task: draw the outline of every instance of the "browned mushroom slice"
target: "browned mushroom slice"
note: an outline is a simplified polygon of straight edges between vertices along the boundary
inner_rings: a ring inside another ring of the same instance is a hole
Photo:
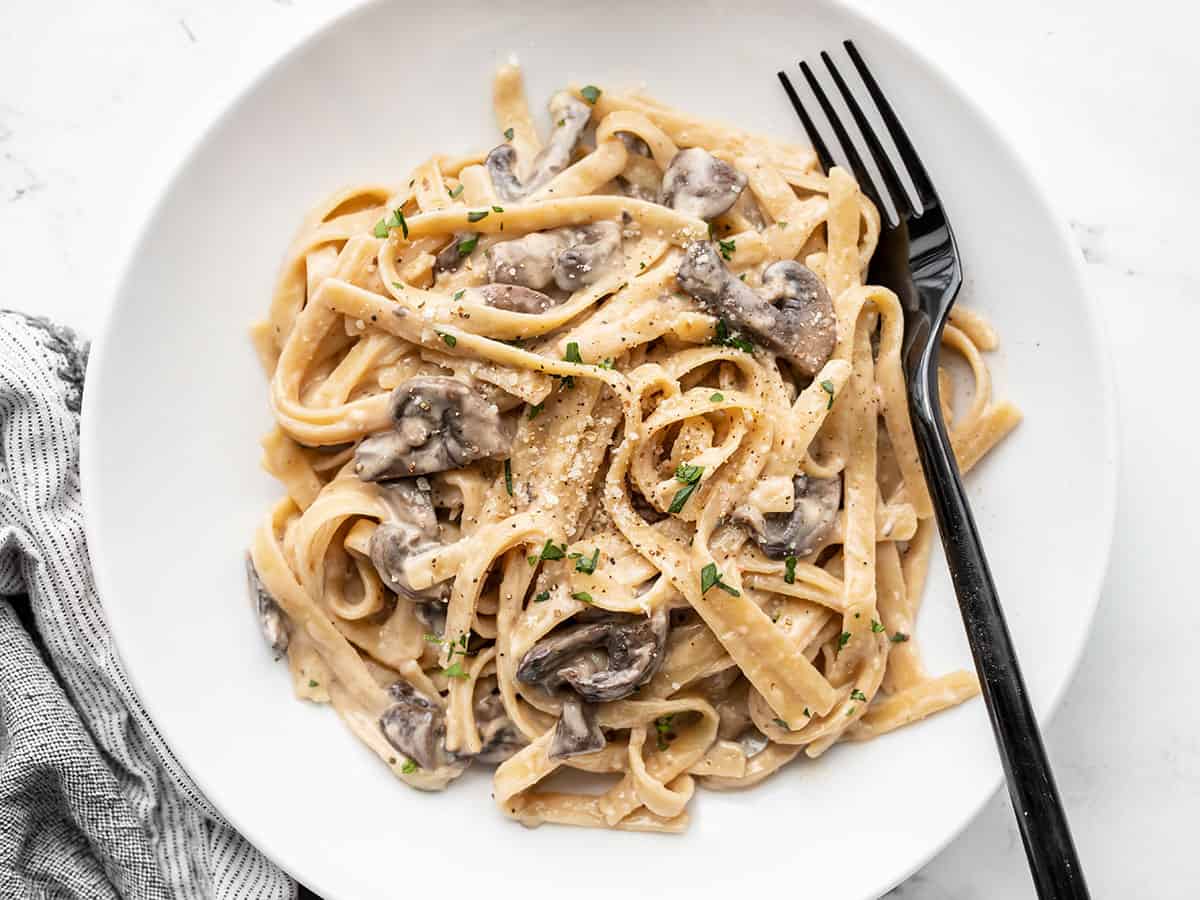
[[[820,278],[810,269],[795,260],[783,260],[772,264],[763,273],[762,295],[770,302],[776,304],[788,332],[804,336],[802,340],[794,342],[789,359],[805,377],[813,377],[832,355],[836,342],[836,319],[830,294]]]
[[[528,743],[524,736],[507,715],[501,698],[498,692],[488,692],[476,701],[474,709],[476,724],[479,730],[482,746],[480,752],[473,757],[477,760],[489,764],[499,764],[514,755]]]
[[[556,231],[546,232],[534,232],[517,239],[502,242],[492,245],[486,252],[488,263],[488,277],[491,282],[517,285],[539,291],[551,284],[555,275],[555,262],[563,246],[562,236]]]
[[[500,144],[488,154],[485,163],[498,197],[505,202],[515,202],[545,184],[565,169],[590,117],[591,107],[566,92],[559,92],[550,99],[549,109],[554,128],[548,142],[534,160],[526,180],[522,182],[516,173],[516,153],[511,144]]]
[[[651,678],[661,662],[668,629],[666,610],[660,609],[649,617],[625,614],[612,614],[596,621],[568,626],[551,633],[536,644],[525,655],[518,666],[516,677],[521,682],[540,685],[551,692],[564,684],[569,685],[580,697],[592,702],[604,702],[622,699]]]
[[[548,756],[552,759],[562,759],[594,752],[603,749],[606,744],[606,738],[598,724],[594,707],[590,704],[582,701],[575,695],[568,692],[563,695],[562,713],[557,723]]]
[[[514,284],[492,283],[478,289],[486,304],[495,308],[523,314],[541,314],[559,303],[540,291]]]
[[[747,333],[756,343],[788,361],[805,377],[812,377],[829,358],[836,338],[836,320],[828,292],[815,275],[798,263],[789,261],[775,264],[768,268],[771,278],[767,286],[768,296],[783,299],[778,308],[728,271],[711,242],[697,241],[689,244],[677,274],[679,286],[699,302],[704,309],[724,320],[736,330]]]
[[[437,270],[442,272],[457,270],[464,259],[470,255],[466,247],[474,248],[474,242],[460,248],[460,244],[478,238],[474,232],[463,232],[455,232],[451,240],[435,257],[435,265]]]
[[[592,702],[604,702],[625,698],[653,675],[661,661],[667,633],[667,614],[662,608],[649,618],[634,617],[636,621],[610,629],[606,643],[608,663],[604,669],[592,670],[585,666],[564,666],[559,674],[581,697]]]
[[[557,286],[564,291],[573,292],[593,283],[610,272],[618,258],[621,245],[621,228],[616,222],[602,221],[581,227],[564,229],[567,246],[558,255],[554,262],[554,279]]]
[[[523,657],[515,674],[519,681],[529,684],[556,682],[558,670],[583,652],[602,645],[607,638],[612,623],[606,620],[560,628],[536,643]]]
[[[497,407],[485,401],[462,382],[449,377],[416,377],[398,386],[392,396],[392,415],[396,430],[373,435],[361,442],[356,451],[355,473],[365,482],[428,474],[459,468],[481,459],[508,455],[514,430],[501,416]]]
[[[391,746],[426,770],[433,770],[448,764],[462,762],[445,750],[445,719],[443,711],[434,701],[417,690],[407,682],[401,680],[393,683],[387,691],[393,704],[381,715],[379,722],[382,733]]]
[[[684,214],[707,220],[716,218],[731,208],[747,184],[746,176],[730,165],[698,147],[678,151],[663,176],[662,189],[663,203]]]
[[[286,652],[289,644],[289,627],[288,620],[282,609],[263,583],[255,567],[251,557],[247,555],[246,560],[247,578],[250,595],[255,607],[255,611],[264,637],[277,659]]]
[[[413,588],[404,571],[407,559],[440,545],[437,519],[430,495],[416,484],[421,479],[405,479],[380,486],[380,494],[388,510],[388,518],[379,524],[372,535],[369,547],[369,556],[384,585],[397,594],[422,605],[434,605],[435,609],[448,598],[450,582],[440,582],[420,590]],[[444,623],[444,612],[440,616]]]
[[[500,200],[507,202],[513,202],[524,196],[526,190],[516,174],[516,151],[512,144],[506,143],[497,146],[488,153],[485,163],[495,191]]]
[[[826,479],[814,478],[801,474],[794,477],[794,507],[791,513],[761,513],[751,507],[743,506],[734,512],[733,519],[749,526],[752,538],[765,555],[773,559],[783,559],[789,556],[805,557],[818,547],[836,523],[841,500],[841,476]]]

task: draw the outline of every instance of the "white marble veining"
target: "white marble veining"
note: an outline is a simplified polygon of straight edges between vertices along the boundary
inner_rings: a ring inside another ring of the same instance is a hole
[[[1200,62],[1194,48],[1197,14],[1176,0],[1143,0],[1135,6],[1090,0],[1011,0],[1003,4],[948,4],[940,0],[862,0],[858,3],[939,62],[1017,143],[1072,228],[1088,264],[1089,285],[1107,321],[1119,391],[1122,460],[1116,545],[1092,640],[1078,674],[1046,735],[1095,897],[1192,898],[1200,891],[1200,855],[1192,845],[1200,803],[1200,720],[1191,694],[1195,649],[1200,643],[1195,578],[1188,567],[1200,557],[1200,533],[1193,520],[1200,496],[1192,469],[1197,411],[1190,385],[1200,329],[1200,274],[1194,220],[1200,182],[1195,156],[1200,143]],[[212,85],[251,71],[348,4],[310,0],[62,0],[54,5],[9,0],[0,18],[0,306],[47,314],[95,334],[133,212],[131,197],[144,190],[148,160],[204,103]],[[982,900],[1030,896],[1031,886],[1007,798],[998,795],[958,840],[891,896],[916,900]]]

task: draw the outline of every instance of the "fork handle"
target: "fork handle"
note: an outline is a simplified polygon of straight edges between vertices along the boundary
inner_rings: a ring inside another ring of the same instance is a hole
[[[915,438],[933,504],[949,568],[1006,777],[1007,783],[1038,897],[1065,900],[1089,898],[1084,876],[1028,695],[1015,650],[940,413],[936,377],[924,378],[925,391],[910,391],[910,410]]]

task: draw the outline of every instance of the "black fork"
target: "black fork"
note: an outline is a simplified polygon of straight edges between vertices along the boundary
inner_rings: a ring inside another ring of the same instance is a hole
[[[947,216],[930,177],[896,115],[853,43],[845,40],[844,46],[897,152],[898,162],[885,147],[828,52],[820,55],[879,172],[882,184],[877,186],[850,134],[806,61],[799,66],[861,189],[874,201],[883,219],[879,244],[868,274],[871,282],[893,289],[903,306],[905,322],[904,360],[909,406],[915,438],[959,604],[1038,896],[1066,900],[1090,897],[999,600],[941,415],[936,366],[942,331],[963,279],[962,263]],[[785,72],[778,77],[803,124],[826,173],[837,163]],[[901,168],[906,171],[916,191],[914,199],[902,183]]]

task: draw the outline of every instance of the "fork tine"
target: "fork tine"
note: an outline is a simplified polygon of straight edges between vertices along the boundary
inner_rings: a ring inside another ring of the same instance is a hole
[[[899,216],[906,216],[914,207],[908,194],[890,158],[853,94],[827,52],[822,51],[820,55],[852,115],[876,163],[881,177]],[[879,211],[886,218],[888,227],[896,227],[900,222],[885,207],[880,207]]]
[[[794,109],[799,117],[820,162],[824,172],[828,173],[835,163],[819,132],[804,107],[792,84],[785,73],[780,70],[777,75]]]
[[[850,58],[872,98],[888,130],[912,179],[923,207],[928,207],[931,201],[936,201],[937,195],[932,182],[923,166],[915,149],[901,123],[852,41],[847,39],[843,43]]]
[[[858,151],[825,93],[807,63],[802,60],[800,67],[812,91],[834,131],[847,156],[851,168],[860,188],[868,195],[878,208],[882,207],[879,196],[869,172],[864,165]]]

